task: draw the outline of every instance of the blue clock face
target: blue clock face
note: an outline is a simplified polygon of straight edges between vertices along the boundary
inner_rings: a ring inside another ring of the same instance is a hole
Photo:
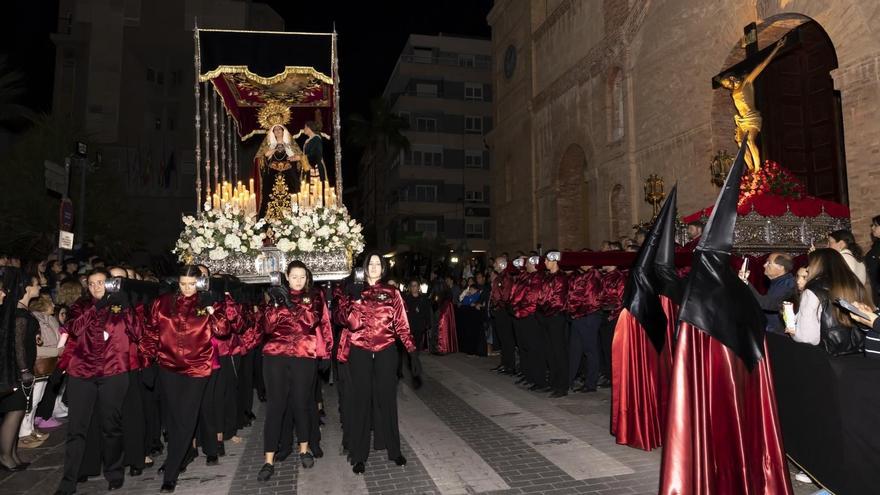
[[[513,74],[516,67],[517,56],[516,49],[513,45],[509,45],[505,51],[504,60],[504,64],[503,68],[505,77],[509,79]]]

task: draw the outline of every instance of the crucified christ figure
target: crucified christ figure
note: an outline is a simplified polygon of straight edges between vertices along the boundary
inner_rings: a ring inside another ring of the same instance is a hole
[[[732,74],[722,78],[721,85],[731,91],[731,95],[738,113],[734,118],[736,125],[735,139],[738,145],[742,144],[744,138],[747,142],[748,150],[745,160],[750,172],[756,173],[761,167],[760,154],[756,141],[757,136],[761,129],[762,119],[760,112],[755,108],[755,98],[753,82],[773,59],[784,45],[787,38],[783,37],[778,42],[767,58],[757,65],[745,78]]]

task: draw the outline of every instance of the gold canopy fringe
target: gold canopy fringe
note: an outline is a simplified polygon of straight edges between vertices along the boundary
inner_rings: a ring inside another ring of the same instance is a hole
[[[266,85],[271,85],[282,81],[292,74],[299,75],[307,75],[315,78],[326,84],[333,84],[332,78],[318,71],[314,67],[294,66],[287,66],[281,73],[268,77],[261,76],[250,71],[247,66],[220,66],[215,69],[199,76],[199,80],[203,82],[213,79],[222,74],[240,74],[245,76],[248,80]]]

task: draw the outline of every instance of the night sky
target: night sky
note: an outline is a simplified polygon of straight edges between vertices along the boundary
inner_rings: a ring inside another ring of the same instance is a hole
[[[265,1],[285,19],[286,30],[328,32],[332,30],[334,21],[339,34],[340,70],[343,87],[343,118],[355,112],[367,113],[370,99],[381,94],[408,35],[445,33],[490,38],[490,31],[486,17],[492,5],[492,0],[454,0],[427,2],[384,0],[380,2],[352,2],[330,1],[309,3],[286,0]],[[24,71],[27,78],[28,93],[24,103],[38,111],[49,111],[51,107],[55,49],[48,35],[56,29],[58,13],[58,0],[14,0],[5,6],[0,25],[0,54],[8,54],[13,65]],[[377,19],[366,24],[365,19]]]

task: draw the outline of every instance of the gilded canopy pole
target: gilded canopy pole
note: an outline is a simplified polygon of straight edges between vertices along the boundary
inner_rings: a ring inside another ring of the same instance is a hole
[[[234,129],[231,129],[232,136],[233,154],[233,168],[235,177],[237,183],[239,171],[239,163],[238,148],[237,144],[239,139],[238,127],[238,123],[234,120],[231,122],[235,125]]]
[[[209,84],[206,80],[203,84],[204,95],[202,99],[204,115],[205,160],[204,162],[205,172],[205,196],[208,201],[210,201],[212,197],[213,188],[211,185],[211,174],[210,133],[210,120],[209,105],[210,95],[208,85]]]
[[[213,160],[214,190],[222,195],[222,191],[219,191],[219,167],[221,166],[219,159],[219,146],[218,123],[217,113],[218,99],[215,87],[211,100],[212,125],[213,143]]]
[[[338,67],[337,44],[337,34],[334,24],[334,29],[331,38],[331,67],[333,83],[333,135],[335,156],[336,190],[336,195],[340,204],[342,203],[343,194],[342,183],[341,157],[342,153],[341,140],[340,107],[339,108],[340,94],[340,81]]]
[[[220,132],[220,158],[219,163],[221,168],[220,173],[221,182],[225,182],[227,179],[226,142],[227,138],[226,131],[226,118],[224,114],[219,120]],[[218,103],[217,110],[218,114],[221,111],[221,107]]]
[[[201,161],[201,131],[200,98],[201,99],[199,78],[200,72],[200,41],[197,18],[194,19],[194,43],[195,49],[194,60],[195,78],[194,76],[195,110],[195,120],[194,124],[195,128],[195,169],[196,175],[195,179],[196,195],[196,208],[197,216],[201,217],[203,211],[201,189],[201,173],[200,169]]]

